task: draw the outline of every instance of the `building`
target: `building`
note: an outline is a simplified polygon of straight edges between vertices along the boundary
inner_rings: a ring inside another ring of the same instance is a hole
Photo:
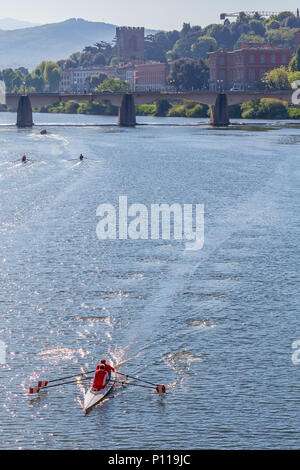
[[[166,63],[154,62],[155,61],[137,65],[130,63],[120,65],[117,70],[117,78],[122,81],[128,83],[131,91],[168,91],[172,89],[167,84],[168,66]]]
[[[166,63],[154,62],[149,62],[149,63],[138,65],[134,68],[133,73],[133,90],[142,92],[149,91],[167,91],[167,85],[168,67]]]
[[[211,91],[228,90],[232,88],[241,90],[254,89],[256,86],[256,82],[260,80],[266,72],[281,66],[288,66],[291,58],[291,54],[289,49],[265,44],[248,44],[242,46],[239,50],[229,51],[222,50],[209,53],[210,61],[210,75],[209,86]]]
[[[295,37],[294,35],[295,43],[295,49],[297,49],[300,45],[300,30],[299,30],[295,32]]]
[[[132,63],[139,64],[144,63],[145,58],[144,39],[145,32],[143,27],[119,27],[116,29],[117,51],[117,55],[120,63]]]
[[[86,82],[89,77],[93,76],[97,76],[100,74],[104,74],[111,78],[115,78],[116,74],[116,68],[109,66],[92,66],[88,67],[84,67],[72,68],[64,70],[61,70],[61,79],[59,88],[60,92],[80,92],[89,91],[88,87]]]
[[[129,64],[120,64],[118,68],[117,69],[117,78],[121,81],[128,83],[130,87],[130,91],[134,89],[134,80],[133,80],[135,65],[131,63],[127,63]]]

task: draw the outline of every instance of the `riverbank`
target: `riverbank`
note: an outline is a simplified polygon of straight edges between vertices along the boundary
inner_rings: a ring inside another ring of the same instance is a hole
[[[300,119],[300,109],[297,107],[291,107],[287,103],[280,100],[270,99],[266,99],[248,101],[238,105],[231,106],[229,109],[230,118],[255,119]],[[141,116],[174,117],[199,118],[205,118],[209,116],[210,112],[209,106],[190,101],[172,103],[163,99],[151,104],[144,104],[136,107],[136,115]],[[34,109],[34,111],[40,113],[100,115],[115,116],[118,114],[118,107],[114,106],[109,103],[101,103],[93,102],[79,103],[75,101],[63,102],[55,104],[41,106]]]

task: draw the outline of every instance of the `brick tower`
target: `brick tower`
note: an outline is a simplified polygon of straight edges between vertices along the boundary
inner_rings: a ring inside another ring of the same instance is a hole
[[[118,27],[116,31],[117,45],[117,53],[119,61],[125,63],[131,62],[132,63],[139,64],[144,63],[144,27]]]

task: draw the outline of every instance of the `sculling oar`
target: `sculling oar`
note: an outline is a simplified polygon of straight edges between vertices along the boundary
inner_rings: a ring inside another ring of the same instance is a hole
[[[55,382],[66,380],[76,377],[79,377],[90,374],[95,372],[95,370],[91,370],[93,371],[88,371],[83,373],[75,374],[77,375],[68,376],[60,378],[54,379],[47,381],[39,381],[39,383],[38,383],[40,388],[49,384]]]
[[[34,394],[38,393],[42,390],[44,389],[48,389],[58,387],[64,385],[70,384],[74,384],[78,383],[78,380],[73,381],[65,382],[58,384],[48,386],[48,383],[51,383],[49,382],[39,382],[38,387],[33,387],[29,388],[29,394]],[[84,378],[81,378],[82,381],[89,380],[90,380],[94,377],[88,377]]]
[[[163,386],[158,385],[156,386],[151,386],[139,384],[135,384],[131,382],[114,381],[113,383],[117,384],[126,385],[131,385],[133,386],[146,388],[155,390],[159,393],[166,393],[166,388]],[[163,389],[160,387],[164,387]]]
[[[158,388],[160,388],[160,392],[158,393],[166,393],[166,387],[164,385],[160,385],[152,383],[148,381],[141,379],[138,378],[133,376],[121,373],[117,371],[116,370],[116,374],[118,374],[127,378],[130,378],[147,384],[151,385],[157,389]]]

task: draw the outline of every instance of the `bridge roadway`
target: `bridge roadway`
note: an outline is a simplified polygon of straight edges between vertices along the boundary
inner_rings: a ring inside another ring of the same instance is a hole
[[[35,93],[29,94],[26,103],[24,98],[21,106],[21,99],[20,95],[12,94],[6,94],[6,104],[14,110],[18,110],[18,123],[19,127],[27,127],[22,125],[22,118],[21,113],[26,114],[26,119],[24,119],[24,124],[28,123],[31,110],[29,108],[70,101],[82,102],[91,101],[101,103],[105,103],[109,102],[113,105],[119,107],[119,125],[130,126],[135,125],[135,106],[137,105],[154,103],[157,99],[176,100],[187,100],[212,106],[211,117],[211,121],[212,125],[229,125],[228,108],[230,106],[254,99],[269,98],[278,99],[291,103],[293,91],[289,90],[282,91],[251,91],[227,92],[197,91],[172,93],[164,92],[134,92],[125,94],[122,92],[106,92],[99,94],[87,94],[75,93],[71,94],[55,93]]]

